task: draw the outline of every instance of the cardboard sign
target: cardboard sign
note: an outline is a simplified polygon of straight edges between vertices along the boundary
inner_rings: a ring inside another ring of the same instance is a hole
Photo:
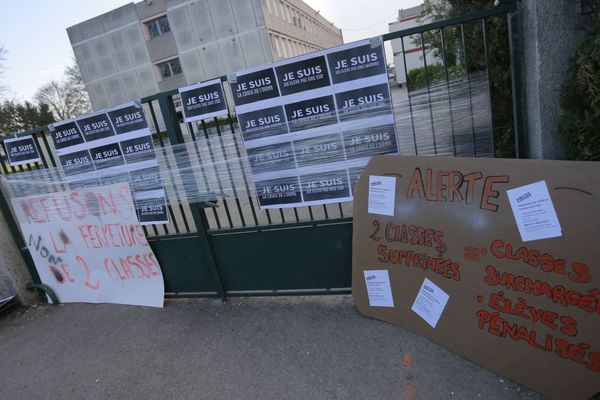
[[[30,135],[28,136],[13,138],[8,138],[4,140],[5,151],[10,165],[13,166],[17,166],[32,163],[41,162],[41,159],[34,141],[34,137]]]
[[[229,81],[261,208],[279,208],[332,203],[351,200],[353,183],[372,155],[398,152],[384,52],[380,37],[375,39],[376,46],[365,40],[238,72]]]
[[[190,122],[205,119],[212,118],[223,115],[227,115],[228,111],[227,105],[220,79],[214,79],[209,81],[199,83],[180,88],[178,90],[181,97],[182,107],[185,122]]]
[[[144,232],[137,219],[129,185],[124,183],[115,185],[17,198],[11,200],[24,237],[42,282],[53,289],[61,302],[113,303],[162,307],[164,298],[164,284],[160,266],[145,237]]]
[[[356,186],[354,206],[353,259],[353,295],[360,312],[371,317],[394,323],[430,339],[479,364],[524,385],[557,399],[586,399],[600,391],[600,261],[598,206],[600,202],[600,164],[594,163],[557,161],[378,156],[371,160]],[[379,212],[369,214],[370,183],[386,176],[395,178],[394,212],[389,215]],[[372,307],[369,302],[369,283],[365,281],[365,271],[388,270],[394,308]],[[519,224],[523,222],[531,229],[550,226],[552,234],[533,240],[522,241]],[[509,193],[519,193],[515,201],[529,204],[521,210],[529,219],[516,219],[511,206]],[[549,212],[549,203],[560,222],[559,235]],[[546,192],[540,189],[540,181],[545,181]]]
[[[155,171],[158,167],[152,136],[147,124],[143,110],[138,103],[132,102],[106,110],[83,116],[74,120],[57,122],[50,127],[51,135],[62,169],[67,177],[71,189],[79,189],[120,182],[130,181],[139,221],[144,225],[151,224],[168,223],[167,203],[163,185]],[[133,183],[141,179],[150,180],[156,183],[151,189],[142,187]],[[148,213],[147,198],[152,198],[153,213]],[[152,168],[150,178],[139,177]]]

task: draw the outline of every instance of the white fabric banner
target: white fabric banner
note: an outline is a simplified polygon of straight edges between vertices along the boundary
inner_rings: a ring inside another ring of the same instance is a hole
[[[136,216],[129,185],[122,183],[93,188],[16,198],[12,202],[26,242],[42,282],[53,289],[62,303],[71,302],[112,303],[162,307],[164,299],[164,284],[160,266],[145,237],[144,232]]]

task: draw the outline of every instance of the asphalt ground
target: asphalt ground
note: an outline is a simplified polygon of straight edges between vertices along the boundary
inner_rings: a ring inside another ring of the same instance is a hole
[[[425,339],[393,325],[362,316],[356,309],[350,296],[319,296],[313,297],[242,298],[228,300],[220,306],[209,300],[168,300],[164,309],[116,305],[71,304],[14,309],[0,316],[0,399],[362,399],[544,399],[544,397],[495,374]]]

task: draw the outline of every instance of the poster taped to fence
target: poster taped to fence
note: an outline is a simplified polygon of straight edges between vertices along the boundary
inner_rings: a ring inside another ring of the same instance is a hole
[[[376,156],[369,163],[358,184],[354,201],[353,248],[353,295],[360,312],[371,317],[394,323],[432,340],[463,356],[515,381],[557,399],[586,399],[600,391],[600,259],[598,212],[600,197],[600,163],[584,162],[427,157]],[[379,182],[370,177],[395,177],[395,198],[391,215],[368,211],[370,186]],[[394,308],[373,307],[369,302],[369,283],[365,281],[365,271],[386,270],[389,274]],[[511,202],[524,205],[514,214]],[[536,236],[522,236],[523,229]]]
[[[177,89],[181,97],[182,109],[185,122],[190,122],[222,116],[228,114],[227,103],[224,94],[222,84],[219,78],[187,86]]]
[[[129,184],[122,183],[95,188],[89,188],[12,199],[12,203],[26,243],[42,282],[50,287],[57,294],[59,302],[111,303],[163,307],[164,285],[161,269],[137,219]]]
[[[3,141],[5,148],[5,153],[11,166],[17,166],[32,163],[42,162],[32,135],[25,136],[16,138],[8,138]]]
[[[383,44],[380,38],[352,43],[333,48],[238,72],[229,79],[239,121],[261,208],[279,208],[332,203],[352,200],[354,183],[371,156],[377,154],[397,153],[398,149]]]
[[[76,119],[56,123],[50,126],[51,136],[62,168],[72,189],[76,189],[123,182],[131,183],[138,219],[142,225],[168,223],[166,196],[161,178],[153,140],[141,104],[132,102],[106,110],[86,115]]]

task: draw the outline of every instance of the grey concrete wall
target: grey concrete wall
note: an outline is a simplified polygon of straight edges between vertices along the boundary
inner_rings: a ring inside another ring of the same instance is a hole
[[[2,256],[0,258],[0,299],[13,295],[17,295],[22,303],[28,305],[40,301],[39,297],[33,293],[27,291],[25,288],[26,283],[32,280],[24,261],[5,220],[4,215],[0,212],[0,253]]]
[[[525,92],[526,113],[529,155],[531,158],[546,159],[559,159],[564,157],[564,152],[559,142],[554,136],[561,111],[560,104],[560,88],[569,65],[569,60],[574,56],[576,43],[582,32],[581,28],[582,16],[577,15],[575,1],[571,0],[523,0],[521,4],[522,25],[523,73],[523,81]]]
[[[154,38],[146,43],[147,50],[150,58],[153,63],[159,61],[178,55],[178,50],[172,31],[163,35]]]
[[[141,1],[135,4],[137,9],[137,13],[140,20],[145,20],[154,16],[162,14],[166,11],[166,5],[165,0],[154,0],[150,1]]]
[[[138,17],[136,6],[132,3],[74,26],[67,29],[77,62],[79,66],[87,88],[93,108],[100,109],[157,93],[159,90],[155,74],[146,45],[141,24]]]
[[[262,15],[262,8],[260,0],[199,0],[193,1],[167,0],[167,13],[179,52],[179,56],[183,71],[189,83],[218,77],[238,70],[272,61],[272,53],[267,32]]]

